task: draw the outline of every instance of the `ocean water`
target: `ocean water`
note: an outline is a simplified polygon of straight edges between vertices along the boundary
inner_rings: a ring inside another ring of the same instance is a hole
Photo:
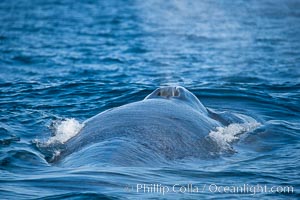
[[[300,2],[296,0],[232,1],[159,1],[117,0],[103,1],[67,0],[63,1],[49,0],[1,0],[0,5],[0,199],[239,199],[300,199]],[[222,143],[231,140],[235,141],[231,147],[234,152],[229,155],[221,155],[213,159],[199,159],[177,160],[166,166],[136,167],[103,167],[88,165],[77,167],[66,167],[47,163],[45,156],[36,146],[36,141],[47,141],[54,135],[61,140],[65,140],[77,133],[85,120],[107,109],[141,100],[155,89],[167,85],[181,85],[193,92],[206,107],[219,111],[228,111],[250,116],[256,120],[259,125],[250,128],[233,125],[217,129],[210,132]],[[237,186],[245,190],[234,191]]]

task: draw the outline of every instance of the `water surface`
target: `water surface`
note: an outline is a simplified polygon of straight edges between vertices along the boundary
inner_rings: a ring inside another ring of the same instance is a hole
[[[264,199],[298,199],[300,186],[299,178],[300,158],[300,108],[299,104],[300,80],[300,4],[298,0],[248,1],[165,1],[151,0],[146,2],[134,0],[130,1],[97,1],[69,0],[63,1],[47,0],[43,1],[31,0],[2,0],[0,4],[0,186],[0,194],[3,199],[139,199],[144,198],[193,199],[230,199],[234,198],[251,199],[257,197]],[[230,111],[251,116],[262,124],[259,128],[242,136],[233,147],[236,153],[210,160],[182,160],[165,167],[106,167],[84,166],[76,168],[67,168],[48,164],[33,142],[47,140],[56,129],[53,124],[73,118],[80,123],[106,109],[141,100],[153,90],[163,85],[182,85],[194,93],[205,106],[220,111]],[[240,185],[294,186],[294,193],[228,193],[210,192],[207,187],[212,184],[225,186]],[[174,184],[199,186],[201,192],[170,192],[164,195],[158,192],[136,192],[136,184],[159,184],[172,187]]]

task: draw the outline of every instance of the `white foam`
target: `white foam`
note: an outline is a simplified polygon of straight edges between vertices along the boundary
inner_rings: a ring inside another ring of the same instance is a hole
[[[233,142],[238,140],[241,135],[242,134],[253,130],[260,126],[261,124],[255,121],[256,122],[249,122],[240,124],[236,123],[233,123],[227,126],[223,127],[217,127],[215,131],[211,131],[209,134],[209,137],[213,139],[219,145],[221,149],[226,150],[232,147],[229,145]]]
[[[46,143],[46,144],[59,143],[64,143],[79,133],[79,131],[83,128],[84,124],[82,122],[82,124],[75,119],[73,118],[69,118],[64,120],[56,122],[54,125],[54,136],[50,138],[49,139]]]

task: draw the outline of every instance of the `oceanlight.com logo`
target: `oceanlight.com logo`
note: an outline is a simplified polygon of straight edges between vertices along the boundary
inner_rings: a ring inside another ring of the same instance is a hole
[[[213,193],[211,194],[220,193],[243,194],[254,195],[258,193],[275,193],[294,194],[294,186],[278,186],[259,185],[261,184],[253,185],[246,184],[238,185],[220,185],[212,183],[213,184],[194,185],[196,184],[176,184],[172,185],[154,184],[138,184],[130,186],[127,186],[124,188],[126,192],[146,193],[149,194],[158,194],[165,195],[169,193]]]

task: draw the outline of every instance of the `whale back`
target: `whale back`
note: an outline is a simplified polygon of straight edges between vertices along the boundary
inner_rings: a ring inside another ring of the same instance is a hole
[[[85,121],[84,126],[76,135],[66,141],[56,144],[44,145],[47,153],[49,149],[54,155],[50,153],[46,158],[48,162],[66,165],[89,164],[93,163],[104,165],[129,166],[152,165],[162,164],[174,160],[192,157],[197,158],[210,158],[225,150],[232,150],[228,142],[233,141],[236,136],[231,134],[229,138],[221,133],[228,130],[222,127],[227,126],[229,130],[234,130],[233,134],[239,134],[244,130],[248,130],[248,127],[234,125],[240,123],[250,122],[256,126],[257,124],[253,118],[241,115],[237,115],[227,112],[218,113],[210,109],[206,109],[198,99],[197,97],[183,87],[165,87],[159,88],[150,94],[143,100],[107,110]],[[223,137],[225,141],[219,139]],[[230,127],[231,123],[234,128]]]
[[[112,163],[112,160],[128,164],[132,158],[139,158],[150,150],[152,156],[156,155],[156,160],[172,160],[205,152],[207,142],[205,137],[213,127],[220,126],[218,122],[210,118],[205,114],[177,99],[168,100],[156,98],[149,98],[142,101],[129,104],[106,111],[86,121],[85,127],[80,132],[80,133],[66,143],[66,148],[60,154],[60,159],[68,155],[81,150],[89,146],[96,144],[101,146],[100,151],[104,150],[106,146],[111,149],[107,141],[116,144],[113,153],[94,152],[101,160]],[[121,155],[126,152],[132,156]]]

